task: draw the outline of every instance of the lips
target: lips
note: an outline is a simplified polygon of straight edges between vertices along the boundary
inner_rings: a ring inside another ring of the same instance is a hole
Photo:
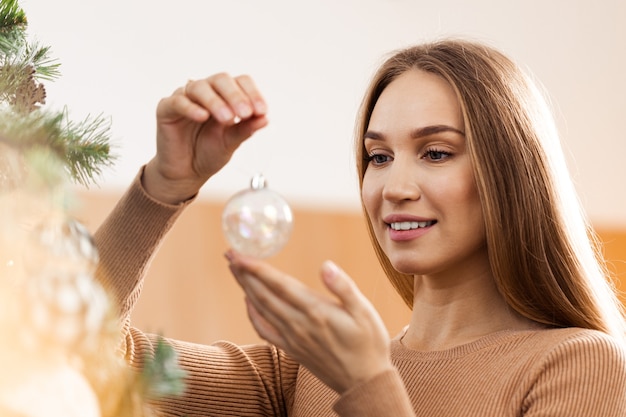
[[[437,220],[420,217],[404,214],[393,214],[386,216],[383,220],[388,227],[389,237],[392,241],[400,242],[405,241],[411,241],[422,236],[430,231],[432,226],[436,224]]]

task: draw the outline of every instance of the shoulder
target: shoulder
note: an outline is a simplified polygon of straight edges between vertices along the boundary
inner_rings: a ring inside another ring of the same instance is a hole
[[[578,356],[598,360],[605,358],[606,359],[613,360],[622,364],[626,364],[626,344],[623,342],[605,333],[595,330],[576,328],[564,328],[562,329],[550,329],[537,332],[536,337],[540,342],[546,344],[546,351],[547,356],[557,357]]]
[[[536,358],[531,384],[532,388],[527,394],[525,403],[528,410],[544,410],[558,404],[558,409],[565,411],[561,415],[575,416],[592,415],[623,415],[626,410],[626,350],[622,342],[602,332],[584,329],[570,328],[538,331],[535,337],[546,348]]]
[[[588,329],[574,328],[565,328],[561,329],[548,329],[536,332],[533,338],[540,356],[538,363],[544,368],[557,367],[570,367],[578,372],[584,373],[585,371],[598,374],[605,372],[621,373],[626,379],[626,343],[602,332]],[[602,364],[607,365],[607,369],[600,368]]]
[[[565,389],[575,389],[575,386],[584,387],[587,391],[591,389],[599,395],[612,392],[617,396],[623,398],[626,391],[626,349],[623,343],[609,335],[601,332],[587,329],[570,328],[568,329],[548,330],[545,337],[552,340],[551,346],[547,347],[537,364],[538,380],[553,383],[557,381],[569,382],[570,387]]]

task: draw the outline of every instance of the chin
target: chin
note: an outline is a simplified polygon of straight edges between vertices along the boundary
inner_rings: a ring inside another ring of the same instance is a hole
[[[415,253],[398,253],[397,251],[387,256],[392,267],[399,273],[410,275],[426,275],[438,272],[447,264],[441,259],[430,259],[427,263],[423,260],[428,256],[420,256]]]
[[[398,272],[403,274],[414,275],[424,274],[426,271],[423,265],[420,266],[415,260],[401,259],[397,259],[389,258],[391,264],[394,269]]]

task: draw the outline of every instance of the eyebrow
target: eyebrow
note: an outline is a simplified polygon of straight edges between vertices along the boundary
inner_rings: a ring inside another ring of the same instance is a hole
[[[433,125],[431,126],[427,126],[415,129],[411,132],[410,137],[416,139],[444,132],[451,132],[456,133],[462,136],[466,134],[462,131],[453,127],[446,125]],[[385,136],[380,133],[375,131],[368,131],[364,135],[364,139],[382,140]]]

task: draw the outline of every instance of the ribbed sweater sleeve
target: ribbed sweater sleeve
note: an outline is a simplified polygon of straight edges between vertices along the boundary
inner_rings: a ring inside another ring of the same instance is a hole
[[[119,312],[123,322],[127,324],[129,317],[141,291],[144,274],[163,239],[184,209],[192,200],[178,205],[163,204],[153,199],[146,193],[141,184],[142,168],[128,189],[95,233],[94,239],[100,258],[96,276],[119,305]]]
[[[266,416],[287,417],[293,404],[295,381],[299,366],[291,360],[281,351],[272,346],[264,345],[254,345],[238,346],[229,342],[221,341],[208,346],[166,339],[177,352],[180,366],[188,373],[185,379],[186,388],[184,395],[165,398],[152,404],[158,411],[160,416],[168,417],[181,416],[193,417],[198,416]],[[156,341],[156,335],[145,334],[132,328],[128,338],[132,338],[134,351],[132,365],[140,368],[143,364],[145,357],[152,355]]]
[[[342,417],[378,417],[383,416],[406,417],[411,417],[415,416],[413,407],[406,393],[403,382],[395,368],[393,371],[388,371],[378,375],[370,380],[351,389],[342,395],[333,407],[336,413]]]

